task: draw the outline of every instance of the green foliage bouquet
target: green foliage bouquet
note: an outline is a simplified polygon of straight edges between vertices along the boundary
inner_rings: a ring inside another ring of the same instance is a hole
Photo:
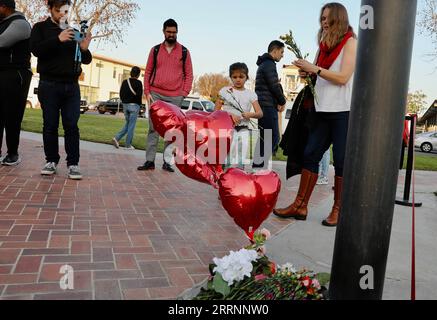
[[[286,264],[282,266],[278,266],[267,258],[264,243],[270,236],[270,232],[265,229],[255,233],[250,237],[251,245],[237,252],[232,252],[227,256],[221,259],[215,258],[210,266],[210,271],[211,275],[208,281],[206,288],[202,288],[200,292],[193,300],[322,300],[326,299],[326,285],[329,280],[329,274],[317,274],[311,271],[304,269],[298,271],[290,264]]]

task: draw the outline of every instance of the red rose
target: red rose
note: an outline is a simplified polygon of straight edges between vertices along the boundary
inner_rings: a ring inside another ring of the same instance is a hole
[[[301,280],[303,285],[303,286],[308,287],[310,287],[312,283],[312,281],[310,277],[308,276],[305,277]]]
[[[276,265],[273,261],[270,265],[270,270],[272,275],[276,273]]]
[[[308,295],[315,295],[315,292],[314,287],[313,289],[312,287],[308,289],[307,292]]]

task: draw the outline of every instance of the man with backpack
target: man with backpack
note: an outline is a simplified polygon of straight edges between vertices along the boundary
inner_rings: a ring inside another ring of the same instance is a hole
[[[165,38],[164,42],[152,48],[149,55],[145,73],[144,84],[144,92],[149,105],[154,102],[159,100],[167,102],[180,107],[184,98],[188,95],[192,88],[193,78],[193,71],[191,57],[189,51],[177,41],[178,25],[173,19],[168,19],[163,26],[163,31]],[[149,131],[147,140],[146,161],[143,166],[137,168],[141,171],[149,171],[155,169],[155,159],[159,137],[158,133],[154,130],[151,118],[149,116]],[[175,172],[170,163],[173,155],[173,149],[170,145],[170,142],[166,142],[164,150],[164,163],[162,169],[169,172]]]

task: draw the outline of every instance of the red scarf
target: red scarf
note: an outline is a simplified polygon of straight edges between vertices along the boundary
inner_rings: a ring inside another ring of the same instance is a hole
[[[328,69],[329,70],[332,65],[338,57],[346,43],[350,38],[354,36],[354,34],[351,28],[349,28],[349,30],[343,37],[343,38],[339,44],[334,48],[330,50],[329,49],[325,43],[321,42],[320,45],[320,51],[319,56],[317,62],[317,66],[318,66],[324,69]]]
[[[348,32],[344,36],[339,44],[333,49],[329,50],[326,44],[320,42],[320,47],[318,60],[316,65],[322,68],[326,69],[330,69],[332,65],[338,57],[346,43],[350,38],[354,36],[352,29],[353,28],[349,28]],[[312,93],[305,94],[303,100],[303,108],[309,110],[314,108],[314,98]],[[314,85],[317,77],[312,75],[313,86]]]

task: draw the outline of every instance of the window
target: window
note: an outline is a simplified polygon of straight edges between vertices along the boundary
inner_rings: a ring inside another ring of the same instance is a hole
[[[88,103],[93,103],[97,102],[99,95],[99,88],[80,85],[80,90],[82,99],[88,101]]]
[[[213,112],[215,109],[215,104],[213,102],[209,101],[203,101],[204,107],[205,105],[205,110],[209,112]]]
[[[129,78],[130,76],[130,70],[123,70],[122,81],[123,81]]]
[[[183,110],[188,110],[190,105],[190,102],[186,100],[185,99],[182,103],[181,108]]]
[[[292,109],[287,109],[286,112],[285,119],[290,120],[291,118],[292,113]]]
[[[204,111],[202,104],[199,102],[195,101],[194,103],[193,101],[193,108],[191,109],[195,110]]]

